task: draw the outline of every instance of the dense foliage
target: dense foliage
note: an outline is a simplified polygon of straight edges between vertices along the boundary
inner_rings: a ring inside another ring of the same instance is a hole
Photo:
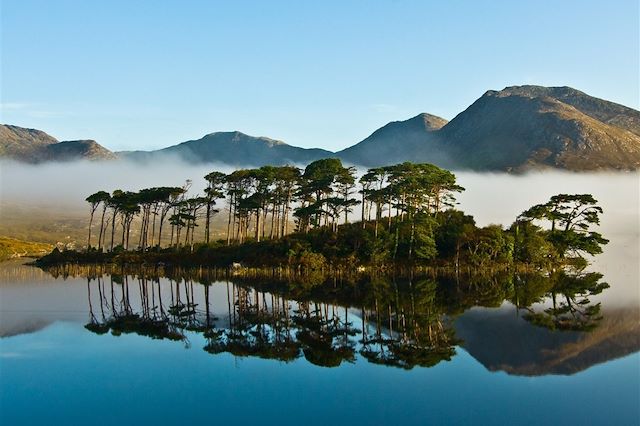
[[[370,169],[357,178],[355,169],[343,166],[339,159],[323,159],[311,163],[303,170],[289,166],[237,170],[227,175],[214,171],[205,176],[207,185],[204,196],[188,196],[191,181],[180,187],[155,187],[133,192],[117,190],[110,194],[102,190],[86,198],[91,208],[86,260],[154,261],[225,266],[238,262],[253,266],[293,266],[310,270],[326,268],[352,268],[356,266],[420,265],[489,268],[517,263],[545,269],[568,264],[585,265],[585,256],[599,254],[607,240],[589,228],[598,224],[602,210],[590,194],[560,194],[523,212],[507,230],[497,225],[477,227],[473,218],[455,209],[455,195],[465,189],[458,185],[454,174],[431,164],[406,163]],[[226,240],[210,241],[211,218],[219,212],[215,203],[226,198]],[[91,231],[96,211],[100,213],[98,244],[94,250],[91,246]],[[203,220],[205,229],[203,241],[195,240],[195,230]],[[348,221],[357,206],[360,211],[360,222]],[[132,232],[133,222],[139,225]]]

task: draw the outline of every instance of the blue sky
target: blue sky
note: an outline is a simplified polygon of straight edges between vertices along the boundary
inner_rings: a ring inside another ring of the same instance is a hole
[[[276,138],[297,146],[342,149],[360,140],[389,121],[407,119],[423,111],[451,119],[487,90],[522,84],[565,85],[639,109],[639,8],[637,0],[603,1],[388,1],[146,1],[61,1],[1,0],[1,122],[44,130],[61,140],[93,138],[112,150],[160,148],[216,131],[234,130]]]

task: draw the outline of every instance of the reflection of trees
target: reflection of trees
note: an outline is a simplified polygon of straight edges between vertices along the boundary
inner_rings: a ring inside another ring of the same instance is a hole
[[[299,329],[296,336],[302,345],[305,358],[310,362],[316,365],[326,367],[337,367],[344,361],[355,362],[355,343],[350,337],[356,334],[348,319],[347,307],[343,308],[345,313],[341,316],[336,306],[325,303],[307,302],[298,303],[298,309],[295,313],[294,320]]]
[[[84,327],[98,334],[103,334],[109,331],[115,336],[132,333],[156,339],[164,339],[188,342],[182,330],[194,327],[198,320],[193,310],[192,295],[189,294],[189,286],[185,283],[186,304],[181,301],[179,281],[175,283],[175,298],[172,284],[171,301],[169,308],[165,308],[159,279],[150,280],[143,276],[138,277],[132,284],[133,278],[128,275],[114,275],[110,276],[109,287],[105,289],[105,281],[99,277],[96,279],[99,296],[101,320],[97,318],[94,312],[94,307],[91,301],[91,279],[88,280],[90,322]],[[138,287],[139,300],[132,301],[130,287],[134,285]],[[133,304],[140,308],[135,310]],[[190,289],[193,293],[192,285]]]
[[[602,274],[596,273],[574,272],[559,270],[547,276],[533,274],[517,277],[517,282],[514,293],[514,303],[518,307],[526,310],[525,319],[536,325],[555,330],[589,331],[594,329],[602,319],[600,303],[592,303],[590,297],[599,294],[609,286],[606,282],[602,282]],[[550,300],[551,306],[540,310],[535,309],[532,305],[546,301]]]
[[[108,275],[97,268],[86,270],[90,319],[85,328],[97,334],[133,333],[156,339],[178,340],[189,346],[189,333],[202,334],[206,340],[204,349],[211,354],[228,353],[236,356],[272,359],[288,362],[301,357],[318,366],[335,367],[345,362],[354,362],[358,354],[369,362],[408,369],[418,366],[432,366],[455,355],[454,317],[475,306],[498,307],[508,300],[525,313],[524,318],[533,324],[556,330],[588,331],[596,327],[601,318],[599,303],[591,303],[590,297],[609,287],[596,273],[558,271],[551,274],[525,273],[465,276],[396,278],[363,275],[310,282],[289,280],[274,274],[269,281],[263,275],[236,277],[226,283],[226,307],[216,314],[226,315],[219,320],[211,309],[210,292],[215,288],[224,292],[218,277],[203,270],[179,270],[161,283],[160,274],[145,270],[137,275],[123,268]],[[353,327],[354,311],[349,306],[359,306],[361,327]],[[70,269],[59,272],[73,273]]]
[[[237,356],[256,356],[262,358],[290,361],[296,359],[299,355],[299,344],[292,336],[289,301],[284,298],[252,289],[227,284],[228,312],[229,321],[228,328],[213,329],[205,333],[208,342],[204,348],[207,352],[215,354],[223,352],[228,352]]]
[[[400,292],[396,281],[376,281],[373,285],[373,303],[362,310],[362,348],[360,352],[370,362],[410,369],[416,366],[430,367],[444,360],[450,360],[455,353],[453,331],[451,327],[445,324],[443,310],[438,301],[436,281],[430,280],[420,280],[414,284],[410,279],[407,292]]]
[[[460,314],[466,310],[475,306],[490,307],[499,307],[510,295],[513,290],[513,279],[512,275],[504,273],[496,274],[481,274],[466,276],[455,275],[438,279],[438,284],[443,294],[444,301],[441,303],[449,315]]]

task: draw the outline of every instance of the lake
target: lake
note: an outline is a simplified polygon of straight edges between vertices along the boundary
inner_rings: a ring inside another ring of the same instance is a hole
[[[640,424],[640,300],[638,281],[638,175],[537,175],[526,177],[459,175],[467,191],[460,199],[462,209],[475,216],[479,224],[508,223],[525,208],[558,192],[593,192],[605,208],[601,232],[612,241],[585,274],[603,274],[569,278],[582,290],[567,298],[566,277],[505,276],[476,279],[438,279],[429,277],[362,279],[356,283],[300,283],[295,290],[275,280],[181,274],[103,273],[99,270],[58,270],[51,274],[17,260],[0,263],[0,424],[167,424],[180,422],[260,424],[517,424],[570,423],[633,425]],[[581,311],[570,317],[555,309],[567,301]],[[549,288],[557,289],[555,306]]]
[[[298,424],[355,423],[359,424],[504,423],[517,419],[519,423],[583,421],[592,424],[636,424],[640,391],[640,356],[638,352],[638,311],[632,307],[603,308],[602,317],[594,331],[554,331],[533,324],[509,301],[499,302],[497,307],[473,307],[458,315],[444,315],[429,303],[435,280],[412,282],[415,291],[408,297],[408,283],[399,279],[399,309],[388,316],[385,294],[358,307],[307,300],[300,302],[230,281],[214,281],[206,286],[189,279],[148,279],[137,276],[57,277],[15,261],[2,264],[1,311],[1,410],[3,424],[164,423],[183,421]],[[491,295],[484,300],[482,304],[495,305],[500,297]],[[411,302],[423,307],[413,312]]]

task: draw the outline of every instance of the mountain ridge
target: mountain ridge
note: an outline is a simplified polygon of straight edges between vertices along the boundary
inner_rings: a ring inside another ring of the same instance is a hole
[[[60,142],[42,131],[7,125],[0,126],[0,156],[28,162],[67,161],[79,158],[101,160],[118,158],[141,162],[175,158],[192,163],[221,163],[233,166],[249,166],[303,164],[322,158],[337,157],[350,164],[369,167],[388,165],[405,161],[426,162],[453,169],[518,172],[534,169],[556,168],[577,171],[600,170],[636,170],[640,168],[640,111],[592,96],[567,86],[551,87],[524,85],[488,91],[450,121],[428,113],[421,113],[408,119],[387,123],[356,144],[336,152],[315,148],[302,148],[263,136],[251,136],[239,131],[214,132],[197,139],[185,141],[159,150],[111,152],[93,140]]]
[[[132,151],[122,154],[123,158],[132,160],[149,161],[175,156],[185,161],[202,164],[211,162],[222,163],[234,166],[260,166],[268,164],[277,165],[283,165],[289,163],[304,163],[334,155],[332,152],[316,148],[302,148],[289,145],[281,141],[265,137],[254,137],[238,131],[212,132],[199,139],[191,140],[155,151]]]
[[[370,167],[405,161],[407,157],[413,157],[412,153],[424,146],[428,146],[429,143],[435,143],[435,133],[448,123],[446,119],[427,113],[422,113],[407,120],[391,122],[376,130],[368,137],[352,146],[337,152],[336,155],[345,161]],[[398,151],[396,144],[402,144],[402,151]],[[431,155],[438,155],[434,150]]]

